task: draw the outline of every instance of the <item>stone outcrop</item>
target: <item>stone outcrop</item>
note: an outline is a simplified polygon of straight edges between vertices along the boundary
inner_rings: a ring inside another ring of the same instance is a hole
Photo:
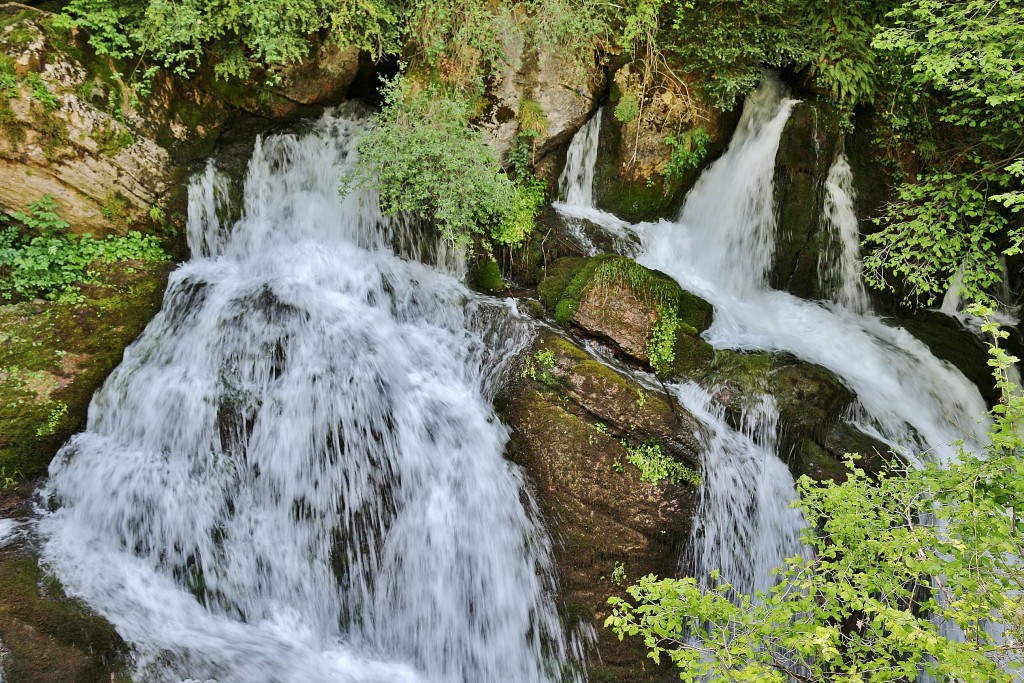
[[[607,599],[612,595],[623,596],[626,584],[650,572],[665,576],[674,574],[698,502],[694,482],[647,482],[629,459],[629,449],[642,444],[657,444],[660,452],[693,471],[698,468],[700,426],[690,415],[675,408],[664,393],[645,387],[591,358],[577,345],[546,331],[525,355],[521,372],[512,374],[496,402],[499,413],[512,432],[507,455],[523,467],[555,541],[555,552],[567,622],[593,626],[598,640],[590,662],[590,680],[658,681],[671,673],[645,662],[644,647],[635,639],[618,640],[602,623],[608,614]]]
[[[551,46],[528,43],[521,31],[509,31],[504,42],[504,68],[496,77],[488,89],[488,107],[480,122],[481,128],[489,133],[491,146],[502,156],[510,150],[515,137],[525,126],[535,133],[531,141],[534,161],[543,166],[543,159],[559,147],[564,147],[590,116],[606,87],[605,73],[595,54],[578,54]],[[557,173],[552,165],[549,171]]]
[[[653,220],[671,215],[680,207],[686,193],[695,183],[701,169],[724,150],[738,117],[738,112],[719,112],[709,105],[701,93],[701,79],[678,68],[674,78],[654,76],[645,88],[641,66],[626,62],[615,70],[610,91],[610,102],[602,109],[601,138],[595,174],[594,198],[597,205],[630,222]],[[695,134],[699,129],[708,135],[707,152],[701,162],[666,180],[664,173],[672,158],[674,147],[667,142],[670,135],[685,146],[690,134]]]
[[[13,85],[0,94],[0,209],[23,210],[32,202],[47,194],[55,196],[64,217],[76,232],[123,233],[129,225],[146,219],[151,208],[162,203],[171,189],[171,155],[152,138],[142,132],[129,105],[127,89],[105,70],[106,77],[97,76],[63,49],[52,35],[48,16],[16,6],[0,6],[0,24],[9,21],[0,31],[0,70]]]
[[[538,287],[539,297],[561,325],[578,327],[590,335],[610,342],[629,359],[655,367],[663,377],[673,373],[672,364],[691,361],[707,344],[697,336],[711,325],[713,314],[712,305],[682,289],[670,277],[643,267],[626,257],[611,254],[583,259],[561,259],[548,268],[548,276]],[[662,333],[658,326],[671,319],[677,321]]]

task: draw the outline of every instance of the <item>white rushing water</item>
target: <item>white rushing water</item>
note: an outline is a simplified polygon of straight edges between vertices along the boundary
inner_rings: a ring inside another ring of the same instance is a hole
[[[716,571],[740,593],[749,594],[770,588],[773,580],[772,569],[781,566],[786,558],[809,552],[799,538],[805,525],[801,512],[790,505],[798,498],[795,485],[787,467],[777,456],[777,431],[779,415],[772,397],[765,396],[742,416],[740,429],[734,429],[726,421],[724,408],[708,390],[693,384],[673,385],[673,391],[681,406],[703,423],[710,433],[703,455],[703,482],[689,555],[682,561],[694,575],[705,580],[710,572]]]
[[[54,460],[46,492],[52,508],[40,521],[44,560],[71,593],[104,615],[135,648],[139,680],[236,683],[557,682],[578,680],[576,642],[564,633],[554,606],[550,546],[518,470],[501,457],[508,433],[490,408],[489,395],[504,363],[527,342],[527,332],[500,306],[475,297],[460,284],[458,260],[436,253],[434,268],[395,254],[390,245],[402,244],[404,254],[437,252],[408,227],[381,219],[373,196],[338,197],[338,178],[352,162],[361,117],[344,112],[327,115],[302,136],[279,135],[258,143],[246,179],[241,219],[233,226],[221,225],[226,194],[211,166],[190,189],[190,243],[194,258],[173,273],[162,309],[93,399],[86,431],[70,440]]]
[[[0,519],[0,548],[1,548],[10,543],[17,536],[19,528],[22,524],[12,519]]]
[[[902,448],[909,458],[924,452],[943,461],[956,456],[958,439],[984,434],[986,407],[976,387],[951,365],[934,357],[924,344],[905,331],[869,314],[869,307],[853,284],[840,289],[835,303],[807,301],[766,286],[774,252],[776,220],[773,182],[776,156],[784,127],[795,103],[776,79],[768,77],[748,98],[728,150],[703,172],[676,220],[632,226],[643,242],[637,261],[673,276],[682,286],[715,304],[715,320],[704,337],[717,348],[790,352],[804,360],[824,366],[841,378],[858,396],[856,419],[864,430]],[[674,388],[682,404],[706,423],[715,435],[705,455],[705,478],[693,549],[697,574],[721,568],[723,579],[748,588],[764,588],[772,580],[768,573],[781,559],[800,551],[798,537],[805,522],[786,507],[795,496],[792,477],[779,458],[772,433],[776,427],[769,404],[747,416],[741,430],[731,430],[711,406],[705,390],[687,386]],[[842,157],[830,170],[824,214],[840,240],[842,282],[854,282],[859,268],[851,170]],[[594,223],[608,224],[619,219],[609,216]]]
[[[595,230],[618,252],[632,252],[635,248],[635,236],[628,223],[607,212],[595,208],[594,189],[595,172],[599,146],[602,112],[599,108],[573,138],[567,152],[566,164],[559,178],[559,201],[553,202],[553,207],[559,214],[567,231],[587,255],[599,254],[600,248],[595,242]]]
[[[819,276],[824,280],[832,279],[836,282],[834,300],[841,306],[855,313],[865,314],[871,311],[870,301],[866,291],[860,254],[860,242],[859,223],[855,210],[855,192],[853,184],[853,173],[845,154],[840,154],[832,165],[825,182],[826,191],[823,214],[824,226],[832,243],[829,249],[823,250],[819,262]]]

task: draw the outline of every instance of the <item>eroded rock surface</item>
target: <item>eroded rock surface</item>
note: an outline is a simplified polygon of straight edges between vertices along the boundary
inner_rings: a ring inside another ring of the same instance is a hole
[[[633,638],[622,642],[603,627],[609,595],[623,595],[626,583],[649,573],[674,575],[698,502],[693,482],[647,482],[629,459],[630,449],[656,443],[662,453],[694,472],[698,468],[701,426],[688,414],[678,409],[664,393],[643,386],[591,358],[578,346],[550,332],[543,332],[524,358],[523,370],[511,376],[496,403],[502,419],[511,429],[508,457],[523,466],[556,542],[556,558],[568,619],[593,626],[597,636],[597,651],[591,659],[591,680],[640,681],[660,680],[667,672],[645,662],[643,646]]]

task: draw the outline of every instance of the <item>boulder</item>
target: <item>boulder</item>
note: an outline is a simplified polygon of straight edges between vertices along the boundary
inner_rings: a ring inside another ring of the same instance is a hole
[[[784,129],[777,154],[774,184],[777,204],[777,229],[775,240],[774,264],[769,274],[771,287],[788,291],[803,298],[827,298],[830,293],[828,285],[820,280],[818,263],[822,253],[827,250],[832,239],[822,219],[826,190],[824,184],[830,169],[841,149],[842,137],[838,123],[838,115],[833,106],[822,101],[809,101],[796,104]]]
[[[701,426],[660,391],[652,390],[592,359],[581,348],[550,332],[544,332],[524,357],[521,373],[512,373],[496,402],[499,414],[511,430],[508,457],[523,467],[555,541],[555,557],[561,584],[561,600],[570,623],[580,622],[595,629],[597,653],[590,657],[590,679],[632,682],[662,680],[672,672],[666,667],[645,666],[645,649],[635,638],[621,641],[602,625],[608,614],[607,598],[613,595],[624,596],[625,585],[646,574],[674,575],[680,555],[690,536],[691,522],[698,503],[696,486]],[[650,482],[630,460],[630,450],[655,444],[660,452],[695,475],[685,480]]]
[[[607,254],[583,259],[565,259],[555,262],[537,289],[541,300],[561,325],[578,327],[590,335],[609,341],[627,358],[653,367],[659,376],[665,377],[678,372],[677,362],[693,362],[691,356],[707,344],[698,337],[712,322],[713,308],[709,303],[681,289],[677,283],[666,275],[648,269],[626,257]],[[683,353],[677,358],[677,348]]]

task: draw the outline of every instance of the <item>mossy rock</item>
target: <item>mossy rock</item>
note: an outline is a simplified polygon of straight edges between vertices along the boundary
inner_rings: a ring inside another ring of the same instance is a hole
[[[21,683],[106,683],[129,680],[126,674],[127,647],[111,625],[79,602],[66,597],[57,581],[43,573],[35,557],[9,548],[0,552],[0,639],[6,651],[0,654],[0,665],[6,680]]]
[[[831,237],[824,228],[822,214],[826,190],[824,183],[841,147],[842,137],[839,127],[839,116],[834,106],[824,101],[815,101],[797,103],[784,128],[776,158],[775,187],[777,206],[777,228],[773,266],[768,280],[775,289],[782,289],[804,298],[827,298],[831,292],[831,286],[819,279],[818,260],[828,248]]]
[[[557,261],[549,270],[549,275],[538,287],[539,296],[560,325],[576,326],[595,336],[608,340],[629,357],[642,363],[649,363],[660,376],[667,376],[694,360],[694,356],[708,355],[699,342],[679,342],[679,336],[696,337],[711,325],[714,308],[707,302],[681,289],[678,283],[662,273],[645,268],[627,257],[606,254],[595,257]],[[675,356],[678,348],[683,357]]]
[[[635,639],[620,640],[602,624],[609,611],[608,596],[626,597],[623,586],[611,582],[617,561],[624,563],[628,582],[649,573],[672,575],[691,532],[690,525],[698,503],[696,488],[692,484],[663,481],[655,484],[643,479],[639,469],[630,463],[626,446],[655,442],[675,461],[696,470],[701,446],[694,435],[702,429],[697,420],[672,404],[670,396],[637,384],[631,378],[599,362],[573,342],[545,330],[524,356],[521,372],[513,372],[496,401],[496,409],[512,433],[506,456],[521,465],[556,540],[555,557],[561,584],[557,598],[566,624],[573,626],[581,621],[595,629],[597,653],[587,658],[589,679],[651,683],[671,678],[671,666],[651,667],[642,643]]]
[[[755,408],[765,395],[773,396],[779,415],[779,452],[788,452],[800,439],[808,438],[820,443],[828,431],[840,420],[843,410],[853,402],[855,395],[839,378],[823,367],[800,360],[789,354],[719,350],[709,371],[702,380],[705,385],[715,387],[715,399],[725,407],[727,416],[734,426],[739,426],[745,413]]]
[[[482,258],[475,262],[469,271],[468,282],[473,289],[488,294],[497,294],[506,288],[499,265],[494,259]]]
[[[61,444],[83,427],[92,395],[121,358],[124,348],[133,341],[159,309],[170,265],[165,263],[122,262],[105,268],[100,278],[105,284],[83,286],[85,300],[80,304],[32,301],[0,306],[0,425],[0,466],[10,475],[17,473],[18,478],[33,478],[45,474],[50,461]]]

